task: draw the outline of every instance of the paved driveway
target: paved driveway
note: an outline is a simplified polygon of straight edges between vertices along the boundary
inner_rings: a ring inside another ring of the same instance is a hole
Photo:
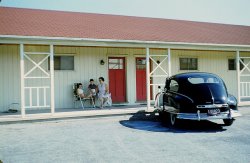
[[[232,162],[237,162],[250,163],[250,114],[246,114],[242,117],[238,118],[231,127],[223,127],[222,121],[210,122],[193,122],[182,124],[179,128],[173,129],[169,129],[161,125],[154,116],[150,117],[138,116],[116,116],[110,117],[77,119],[43,122],[39,122],[16,124],[0,125],[0,159],[5,163],[32,162],[47,162],[121,162],[201,162],[223,162],[227,163]]]

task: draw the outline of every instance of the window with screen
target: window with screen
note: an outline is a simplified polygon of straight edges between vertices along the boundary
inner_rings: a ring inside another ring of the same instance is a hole
[[[54,70],[74,70],[74,56],[54,56]],[[50,59],[48,59],[48,68],[50,71]]]
[[[236,62],[236,59],[228,59],[228,70],[236,70],[236,64],[237,66]],[[240,70],[242,70],[244,66],[240,61]],[[244,59],[241,59],[243,63],[244,63]]]
[[[179,59],[180,63],[180,70],[198,70],[198,59],[196,58],[181,58]]]

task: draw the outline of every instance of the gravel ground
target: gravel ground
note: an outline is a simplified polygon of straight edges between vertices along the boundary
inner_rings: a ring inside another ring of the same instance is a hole
[[[155,116],[145,116],[141,114],[130,116],[119,116],[77,119],[60,120],[56,121],[10,124],[0,125],[0,160],[4,163],[23,163],[78,162],[116,162],[186,162],[207,162],[211,163],[215,162],[236,163],[250,163],[250,113],[244,113],[242,117],[238,118],[232,126],[226,127],[222,125],[222,121],[208,122],[186,122],[177,128],[172,129],[162,126]]]

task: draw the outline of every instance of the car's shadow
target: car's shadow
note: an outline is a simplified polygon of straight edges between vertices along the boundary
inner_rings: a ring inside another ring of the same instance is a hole
[[[142,111],[140,111],[128,119],[130,120],[121,120],[120,123],[123,126],[139,130],[142,130],[154,132],[171,132],[178,133],[199,132],[197,133],[204,132],[212,133],[217,132],[221,132],[226,130],[226,129],[225,127],[224,129],[222,124],[218,124],[210,121],[192,121],[184,120],[186,121],[181,121],[179,125],[175,127],[167,127],[167,125],[162,123],[159,119],[159,117],[153,113],[146,113]]]

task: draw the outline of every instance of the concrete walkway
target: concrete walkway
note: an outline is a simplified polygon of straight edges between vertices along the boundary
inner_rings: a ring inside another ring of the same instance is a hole
[[[104,109],[95,108],[77,109],[56,109],[56,111],[53,115],[51,114],[49,109],[47,110],[33,110],[27,111],[27,114],[23,117],[22,118],[20,112],[14,113],[0,113],[0,124],[17,123],[28,122],[37,121],[41,121],[56,120],[60,119],[77,118],[97,117],[98,116],[108,116],[125,115],[134,114],[139,112],[144,113],[152,113],[154,110],[153,106],[152,108],[148,110],[145,106],[140,105],[132,106],[127,106],[123,105],[125,106],[116,106],[108,107]],[[239,110],[242,115],[250,115],[250,106],[246,106],[242,107],[239,107]]]
[[[22,117],[20,112],[14,113],[0,113],[0,124],[12,123],[27,122],[33,121],[52,120],[60,119],[73,118],[93,117],[100,116],[108,116],[123,115],[134,114],[140,112],[145,112],[146,108],[146,107],[141,105],[138,105],[134,106],[115,106],[104,108],[105,109],[93,108],[77,109],[56,109],[56,111],[53,115],[51,114],[49,109],[31,110],[26,112],[26,113],[25,117]],[[148,112],[152,112],[154,111],[153,107],[152,109],[148,110]]]

